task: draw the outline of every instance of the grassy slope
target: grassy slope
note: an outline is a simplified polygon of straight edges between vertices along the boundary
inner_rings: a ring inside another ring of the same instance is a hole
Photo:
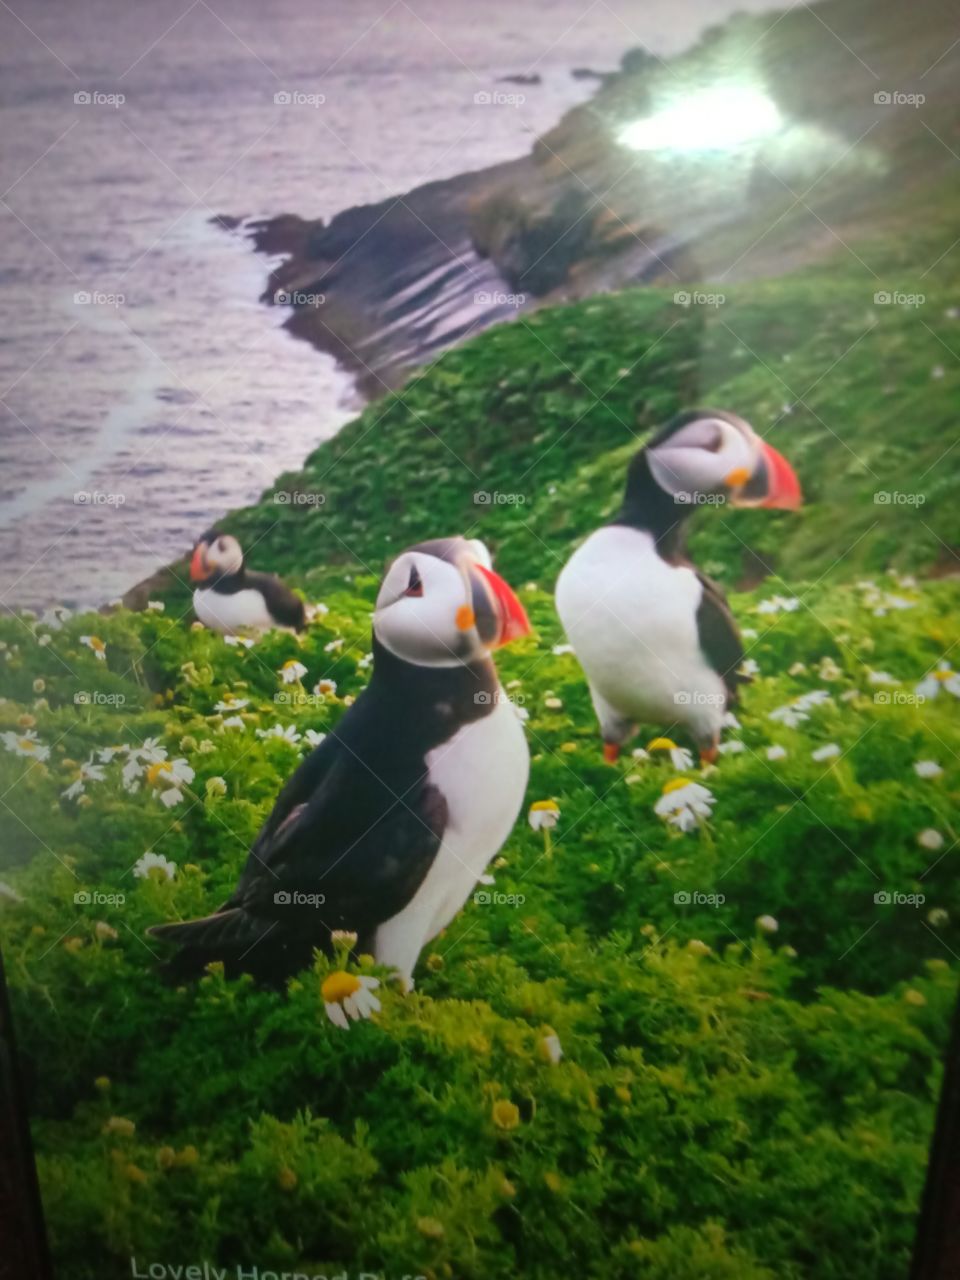
[[[303,642],[273,634],[247,653],[184,624],[185,589],[169,594],[166,613],[75,619],[41,648],[33,619],[0,621],[7,656],[0,730],[31,716],[51,756],[40,765],[0,751],[11,881],[25,900],[3,905],[6,962],[34,1089],[38,1144],[56,1251],[66,1280],[128,1274],[128,1256],[341,1264],[450,1277],[612,1277],[889,1280],[904,1275],[920,1188],[960,943],[954,859],[917,846],[921,829],[941,830],[950,850],[959,784],[954,698],[898,702],[950,647],[959,621],[955,583],[881,578],[887,564],[912,572],[943,567],[958,517],[948,499],[958,375],[953,256],[916,283],[952,237],[934,223],[921,239],[856,246],[888,287],[923,289],[921,310],[872,307],[873,280],[842,254],[832,268],[733,290],[717,312],[678,309],[664,294],[625,292],[489,332],[376,405],[277,487],[325,493],[323,509],[266,501],[230,519],[261,563],[280,568],[331,609]],[[299,749],[253,733],[275,722],[328,729],[363,683],[371,601],[385,556],[421,536],[460,529],[489,538],[504,572],[522,584],[538,635],[502,656],[503,676],[530,712],[531,799],[555,796],[563,813],[551,847],[521,822],[495,870],[498,890],[524,902],[469,906],[423,958],[414,997],[385,990],[381,1017],[344,1035],[326,1021],[318,991],[324,960],[282,999],[212,976],[188,990],[161,987],[142,930],[152,921],[201,913],[221,902]],[[671,767],[658,761],[603,768],[583,682],[572,656],[551,652],[561,638],[546,589],[569,546],[613,506],[637,434],[697,398],[743,411],[797,462],[811,501],[802,517],[710,511],[697,517],[693,548],[731,584],[755,579],[764,563],[783,576],[732,599],[760,670],[733,736],[746,744],[706,780],[716,795],[715,818],[697,834],[671,833],[652,812]],[[121,786],[119,756],[79,806],[59,796],[91,749],[154,737],[197,770],[191,791],[175,809]],[[293,655],[340,687],[325,704],[279,701],[277,668]],[[793,731],[771,722],[770,710],[815,687],[832,698]],[[178,864],[174,881],[133,878],[130,864],[148,847]],[[249,699],[242,729],[225,729],[213,706],[228,690]],[[864,572],[913,607],[880,612]],[[876,906],[877,890],[925,895],[924,906]],[[791,613],[756,612],[774,591],[803,597]],[[924,505],[876,505],[878,490],[924,495]],[[476,490],[523,495],[523,504],[474,504]],[[125,895],[125,903],[75,904],[78,890]],[[675,893],[723,894],[722,905],[677,905]],[[812,761],[811,750],[834,741],[844,752],[836,763]],[[541,1041],[552,1028],[566,1056],[551,1066]],[[945,774],[920,781],[912,763],[937,758]],[[77,691],[118,695],[124,703],[76,704]],[[107,641],[102,663],[79,640],[92,630]],[[760,936],[758,914],[777,916],[779,933]],[[871,685],[869,671],[891,672],[902,686]],[[790,753],[774,764],[765,755],[774,741]]]

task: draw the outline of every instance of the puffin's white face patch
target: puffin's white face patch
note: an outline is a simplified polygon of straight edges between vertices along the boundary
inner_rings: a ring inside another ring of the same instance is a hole
[[[462,628],[463,608],[471,604],[468,584],[459,568],[433,555],[415,552],[401,554],[390,569],[379,591],[373,622],[374,632],[382,644],[397,657],[417,665],[434,666],[454,666],[469,660],[477,653],[478,641],[475,631]]]
[[[752,429],[744,422],[743,430],[720,418],[702,418],[686,425],[672,435],[661,445],[647,452],[652,475],[662,489],[680,500],[694,501],[697,494],[725,494],[729,488],[729,480],[732,476],[742,484],[752,475],[760,456]]]
[[[223,534],[208,545],[205,558],[208,566],[219,574],[233,574],[239,571],[243,563],[243,554],[239,542],[231,535]]]

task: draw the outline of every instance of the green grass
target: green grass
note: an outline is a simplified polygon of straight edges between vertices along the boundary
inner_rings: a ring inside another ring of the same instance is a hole
[[[957,292],[949,253],[933,277],[921,274],[948,242],[935,225],[907,262],[899,241],[873,247],[883,286],[926,293],[922,308],[874,307],[872,281],[846,259],[775,282],[730,288],[720,309],[681,309],[663,292],[629,290],[506,325],[451,353],[363,415],[276,486],[325,494],[321,508],[266,499],[229,519],[257,566],[275,567],[328,609],[303,640],[272,633],[247,651],[190,625],[186,584],[165,593],[166,611],[73,618],[60,630],[28,616],[3,619],[1,733],[38,735],[46,760],[0,750],[5,839],[4,949],[55,1256],[64,1280],[129,1275],[129,1256],[334,1272],[345,1267],[481,1280],[641,1277],[657,1280],[894,1280],[906,1274],[960,952],[954,821],[960,791],[954,694],[918,701],[915,686],[951,651],[960,617],[951,548],[956,542]],[[146,926],[215,909],[232,887],[251,841],[304,747],[256,736],[274,723],[327,732],[363,685],[376,578],[391,553],[424,536],[460,532],[486,538],[529,609],[537,633],[500,657],[503,682],[528,713],[532,800],[554,798],[562,813],[549,845],[521,819],[492,870],[501,902],[472,901],[422,957],[415,994],[402,996],[380,971],[382,1013],[344,1033],[326,1019],[319,987],[331,964],[322,957],[281,996],[212,974],[185,988],[164,986]],[[625,463],[647,430],[697,400],[739,410],[794,461],[809,499],[800,515],[707,511],[694,518],[692,549],[729,586],[757,671],[730,739],[744,743],[701,780],[716,797],[711,821],[687,834],[667,826],[653,808],[676,771],[659,756],[604,767],[582,674],[562,641],[548,590],[565,555],[618,502]],[[125,790],[123,763],[149,737],[195,774],[169,808],[145,781]],[[63,797],[83,761],[107,747],[122,747],[78,800]],[[794,729],[769,718],[779,707],[820,688],[830,697]],[[175,864],[174,879],[130,870],[147,849]],[[309,668],[302,687],[281,685],[277,669],[295,655]],[[249,700],[232,729],[214,707],[228,693]],[[322,703],[295,697],[327,677],[338,691]],[[800,600],[790,612],[761,609],[775,594]],[[79,639],[94,632],[107,644],[102,661]],[[565,1056],[553,1064],[543,1041],[555,1033]],[[939,777],[918,777],[919,760],[939,761]],[[523,499],[476,504],[477,491]],[[879,492],[913,495],[910,502],[875,502]]]

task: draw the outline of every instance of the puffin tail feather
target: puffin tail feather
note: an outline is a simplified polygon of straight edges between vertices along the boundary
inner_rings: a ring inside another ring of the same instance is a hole
[[[243,960],[274,930],[275,922],[253,916],[240,906],[216,912],[206,917],[189,921],[156,925],[147,929],[148,936],[176,945],[180,949],[166,967],[167,973],[175,979],[198,976],[210,962],[221,961],[232,974],[250,967]]]

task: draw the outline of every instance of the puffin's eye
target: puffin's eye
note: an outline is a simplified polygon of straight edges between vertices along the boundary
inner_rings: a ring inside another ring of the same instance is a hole
[[[423,585],[421,577],[415,563],[411,567],[408,585],[403,594],[408,597],[423,597]]]
[[[225,540],[221,538],[217,543],[217,549],[221,552],[225,551],[226,547],[225,544]]]

